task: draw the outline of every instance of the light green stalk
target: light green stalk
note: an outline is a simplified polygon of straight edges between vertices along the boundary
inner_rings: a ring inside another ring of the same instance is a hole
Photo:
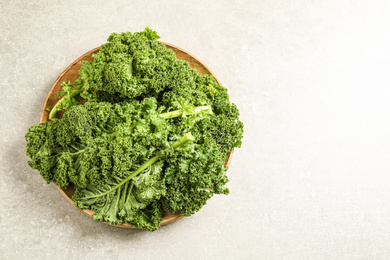
[[[61,106],[62,102],[67,99],[71,99],[75,96],[82,92],[85,89],[81,88],[79,89],[75,89],[70,93],[66,96],[62,97],[55,105],[50,112],[49,117],[50,121],[51,120],[55,118],[57,113],[61,110]]]
[[[194,110],[190,111],[177,110],[161,114],[159,115],[165,119],[173,118],[178,117],[185,115],[200,114],[198,113],[204,112],[208,114],[213,114],[212,110],[210,105],[206,106],[200,106],[195,108]]]

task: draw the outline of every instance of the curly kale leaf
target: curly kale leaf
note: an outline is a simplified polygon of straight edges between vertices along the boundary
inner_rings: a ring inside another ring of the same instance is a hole
[[[166,192],[162,169],[163,163],[158,162],[151,165],[141,174],[132,178],[132,179],[113,191],[108,192],[114,187],[124,180],[116,177],[110,180],[101,188],[91,188],[77,189],[75,194],[72,198],[75,202],[76,206],[81,209],[90,209],[94,210],[94,221],[106,221],[111,224],[118,225],[125,222],[137,227],[153,231],[159,228],[162,216],[162,208],[156,203]]]
[[[166,195],[162,199],[163,209],[173,213],[181,213],[186,216],[193,214],[205,205],[207,201],[215,194],[228,194],[229,190],[224,186],[228,181],[225,173],[227,169],[223,167],[225,158],[224,154],[221,153],[217,145],[211,141],[205,141],[202,145],[194,144],[178,150],[176,156],[169,157],[166,161],[167,167],[165,171],[165,176],[167,191]]]
[[[164,92],[161,99],[160,104],[166,107],[179,108],[183,103],[189,103],[195,106],[211,105],[214,115],[205,119],[199,120],[191,126],[191,130],[197,137],[199,142],[203,142],[204,139],[214,140],[219,147],[222,153],[226,154],[231,152],[233,147],[240,147],[243,134],[243,124],[239,119],[239,111],[236,105],[230,103],[229,96],[226,89],[217,83],[213,77],[208,75],[199,75],[189,68],[188,73],[194,81],[196,88],[190,85],[186,85],[179,87],[175,87],[169,91]],[[188,127],[187,123],[182,121],[180,117],[171,121],[171,125],[175,127],[177,132],[181,132]]]
[[[106,221],[112,224],[119,224],[126,222],[138,227],[152,231],[157,230],[161,222],[162,209],[158,201],[164,195],[166,191],[163,170],[163,163],[160,159],[160,155],[157,154],[132,172],[127,174],[124,178],[115,177],[108,181],[102,187],[77,189],[75,194],[72,198],[75,202],[76,206],[81,209],[90,209],[94,210],[94,219],[97,221]],[[170,146],[173,150],[183,146],[188,142],[195,139],[189,132]]]

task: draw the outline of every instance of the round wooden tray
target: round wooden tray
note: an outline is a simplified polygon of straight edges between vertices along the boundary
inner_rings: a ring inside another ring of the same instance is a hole
[[[59,99],[57,93],[62,89],[61,82],[75,81],[78,77],[78,72],[81,66],[80,61],[93,61],[92,54],[96,54],[99,50],[100,46],[81,56],[69,65],[60,75],[52,86],[46,98],[41,112],[40,123],[49,120],[49,112],[45,110],[52,107],[56,104]],[[195,57],[189,53],[180,48],[170,44],[162,42],[167,48],[172,50],[175,52],[178,59],[187,61],[191,67],[203,75],[207,74],[213,76],[220,85],[221,85],[220,81],[216,77],[209,68]],[[70,187],[66,189],[61,189],[55,184],[54,184],[67,201],[77,208],[74,202],[71,198],[75,191],[74,187]],[[182,218],[183,214],[173,214],[168,212],[164,212],[161,225],[165,225]],[[225,162],[225,167],[229,166],[232,157],[233,151],[227,155]],[[93,210],[81,210],[83,213],[92,218],[93,218]],[[135,228],[127,223],[124,223],[120,225],[112,225],[115,226],[125,228]],[[110,225],[107,221],[102,223]]]

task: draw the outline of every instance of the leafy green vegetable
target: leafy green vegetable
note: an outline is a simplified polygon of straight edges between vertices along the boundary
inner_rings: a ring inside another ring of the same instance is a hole
[[[201,145],[193,144],[185,149],[176,157],[171,157],[167,159],[167,165],[169,165],[165,171],[165,175],[167,186],[167,192],[162,201],[163,209],[173,213],[181,213],[186,216],[190,215],[202,208],[211,197],[215,194],[228,194],[229,190],[224,186],[228,181],[225,173],[226,169],[221,162],[225,159],[225,155],[220,152],[217,145],[210,140]]]
[[[201,209],[214,194],[228,194],[226,170],[224,163],[226,155],[235,147],[240,147],[244,128],[236,105],[230,103],[227,90],[218,84],[212,76],[200,74],[191,68],[187,62],[176,59],[175,53],[157,40],[160,36],[148,26],[143,32],[131,33],[113,33],[93,57],[93,61],[83,61],[79,73],[79,78],[72,82],[64,82],[62,91],[58,93],[61,99],[50,111],[49,121],[31,127],[26,135],[27,145],[27,154],[31,159],[28,163],[34,169],[38,170],[47,183],[54,182],[62,189],[74,184],[76,191],[73,199],[78,209],[94,209],[94,219],[114,224],[129,223],[134,226],[153,231],[159,228],[164,211],[179,213],[188,216]],[[60,110],[66,110],[61,120],[55,117]],[[188,143],[179,146],[183,140]]]
[[[162,172],[163,162],[155,163],[160,159],[161,155],[156,155],[144,163],[136,170],[123,179],[117,178],[108,181],[107,184],[100,188],[92,188],[78,189],[73,197],[76,206],[82,209],[90,208],[95,211],[94,218],[97,221],[107,221],[111,224],[118,224],[125,222],[132,224],[142,223],[141,228],[147,227],[150,231],[158,229],[161,221],[162,212],[160,207],[156,208],[160,211],[156,216],[160,216],[158,222],[154,221],[156,217],[150,216],[144,211],[150,203],[153,203],[166,193],[165,180]],[[174,149],[184,145],[189,141],[193,141],[195,139],[189,132],[171,146]],[[139,218],[144,214],[144,220],[140,222]],[[156,214],[156,209],[153,213],[152,215]],[[143,172],[146,168],[147,172]]]

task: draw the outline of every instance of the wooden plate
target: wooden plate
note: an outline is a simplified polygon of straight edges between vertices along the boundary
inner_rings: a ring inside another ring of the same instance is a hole
[[[99,50],[100,46],[81,56],[69,65],[59,76],[51,88],[47,96],[41,112],[40,123],[49,120],[49,113],[45,108],[52,108],[56,104],[59,99],[56,93],[61,90],[61,83],[65,81],[74,81],[79,77],[78,72],[81,66],[80,61],[93,61],[92,54],[96,54]],[[187,61],[191,67],[203,75],[205,74],[212,75],[221,86],[220,82],[208,67],[191,54],[176,46],[163,42],[169,50],[170,48],[175,52],[178,59]],[[184,216],[178,213],[174,214],[168,212],[164,212],[161,225],[165,225],[182,218]],[[74,187],[70,187],[66,189],[61,189],[55,184],[54,184],[67,201],[77,208],[74,202],[71,198],[75,191]],[[229,166],[232,157],[233,151],[227,155],[225,162],[225,167]],[[93,219],[93,211],[88,209],[89,210],[80,210],[85,214]],[[125,228],[135,228],[127,223],[122,223],[124,224],[114,226]],[[105,223],[111,225],[107,222],[103,222]]]

